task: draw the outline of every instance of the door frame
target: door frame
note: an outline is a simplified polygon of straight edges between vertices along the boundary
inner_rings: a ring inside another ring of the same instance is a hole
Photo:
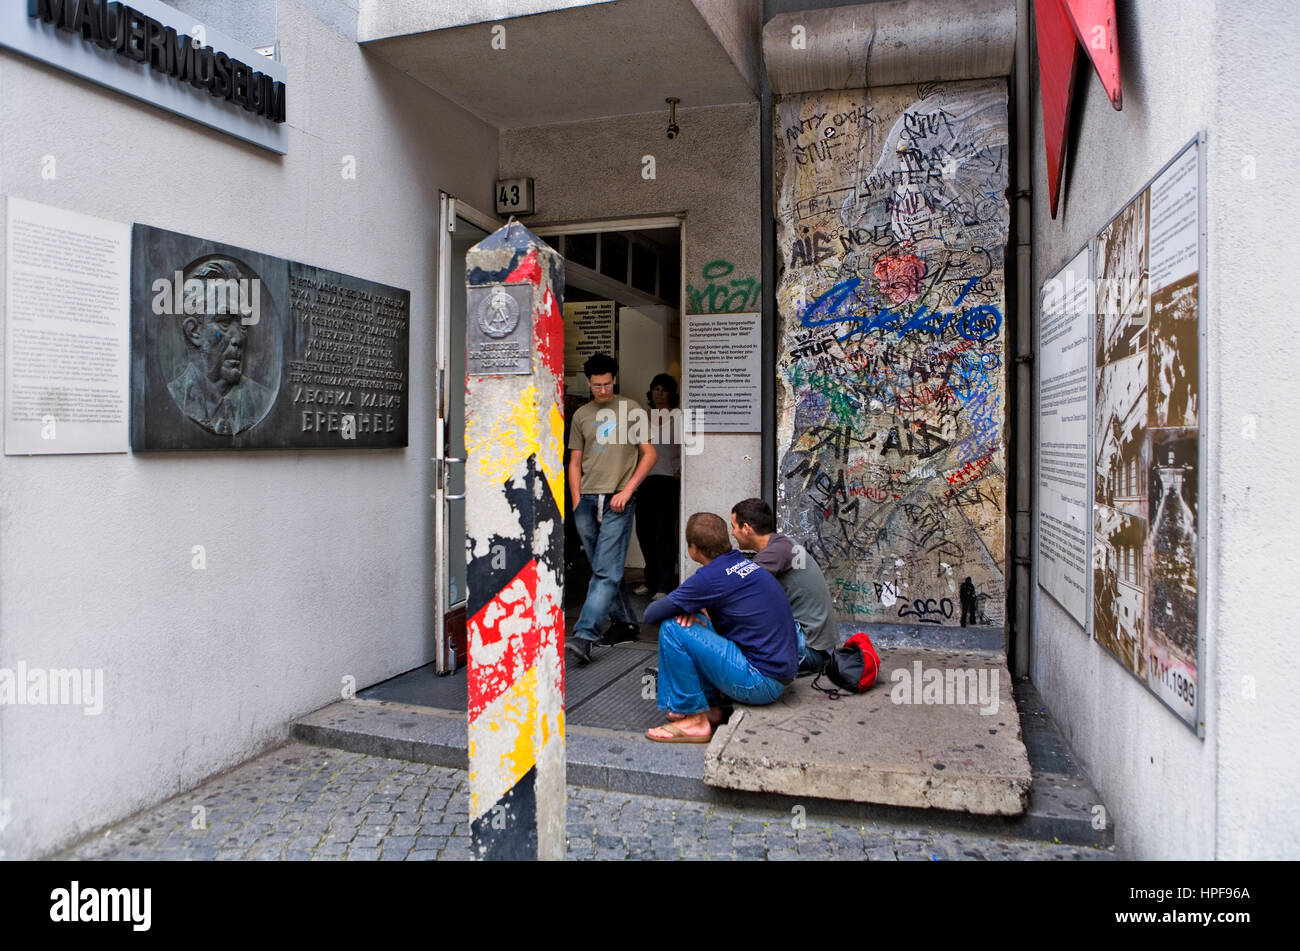
[[[505,223],[463,202],[450,193],[440,189],[437,225],[437,296],[435,310],[434,345],[435,352],[433,405],[434,409],[433,457],[434,491],[430,497],[434,500],[433,529],[435,552],[434,628],[435,669],[438,674],[451,674],[457,669],[455,643],[450,634],[451,620],[455,612],[464,610],[465,597],[454,603],[448,603],[449,559],[455,552],[464,558],[464,543],[448,537],[450,503],[457,498],[448,493],[449,465],[464,464],[465,459],[449,459],[446,454],[450,386],[457,383],[448,379],[451,321],[451,292],[452,242],[457,218],[462,218],[491,235]]]

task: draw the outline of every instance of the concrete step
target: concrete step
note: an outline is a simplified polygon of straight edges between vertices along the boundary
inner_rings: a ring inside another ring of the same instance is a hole
[[[1031,684],[1024,682],[1031,700],[1024,707],[1039,709],[1032,729],[1026,729],[1031,761],[1040,750],[1053,771],[1040,774],[1036,766],[1027,811],[1016,819],[931,808],[925,809],[718,788],[704,783],[706,746],[647,743],[641,733],[571,725],[566,728],[568,780],[575,785],[741,807],[764,806],[792,812],[797,806],[811,815],[906,826],[921,826],[1102,847],[1113,845],[1113,825],[1097,830],[1092,809],[1098,801],[1085,777],[1074,766],[1041,707]],[[357,700],[337,702],[294,721],[290,729],[294,738],[319,745],[459,768],[468,767],[465,713],[389,701]]]
[[[1017,816],[1026,812],[1032,775],[1012,691],[1012,678],[1000,653],[922,648],[897,648],[884,651],[879,677],[871,689],[860,695],[842,693],[836,700],[812,688],[810,677],[797,680],[776,703],[762,707],[738,706],[730,721],[717,731],[706,756],[704,781],[718,787],[926,809],[934,808],[988,815]]]
[[[1105,807],[1085,772],[1078,763],[1058,730],[1034,684],[1026,677],[1015,682],[1015,697],[1020,715],[1022,734],[1033,771],[1033,783],[1026,820],[1032,823],[1037,838],[1103,846],[1113,845],[1115,817]]]

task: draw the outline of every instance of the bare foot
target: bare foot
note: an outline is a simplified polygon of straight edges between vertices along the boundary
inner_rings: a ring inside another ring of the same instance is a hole
[[[695,737],[709,737],[712,733],[712,726],[706,712],[677,717],[674,721],[675,728],[685,735]],[[671,740],[674,735],[671,731],[664,727],[653,727],[646,732],[647,737],[660,740]]]
[[[715,726],[721,724],[723,717],[721,707],[710,707],[705,713],[709,723]],[[669,721],[679,721],[689,715],[672,712],[668,712],[666,716]]]

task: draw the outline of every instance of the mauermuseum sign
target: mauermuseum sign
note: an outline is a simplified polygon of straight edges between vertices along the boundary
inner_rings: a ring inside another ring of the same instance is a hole
[[[135,451],[238,448],[388,448],[408,445],[409,291],[211,241],[137,224],[133,228],[131,300],[131,447]]]
[[[12,0],[0,5],[0,44],[80,76],[283,154],[287,150],[286,120],[286,71],[283,65],[197,21],[195,17],[154,0],[134,0],[130,4],[111,0]]]

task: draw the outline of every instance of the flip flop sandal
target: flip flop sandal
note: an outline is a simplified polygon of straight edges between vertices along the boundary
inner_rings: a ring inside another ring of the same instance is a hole
[[[709,723],[715,727],[722,725],[727,721],[733,709],[730,706],[722,708],[717,723],[710,718]],[[690,714],[682,714],[670,712],[666,714],[668,721],[677,721],[686,718]]]
[[[672,737],[659,737],[651,736],[647,730],[645,737],[653,742],[668,743],[710,743],[712,736],[712,731],[706,735],[688,735],[672,722],[668,722],[654,729],[662,729],[670,733]]]

